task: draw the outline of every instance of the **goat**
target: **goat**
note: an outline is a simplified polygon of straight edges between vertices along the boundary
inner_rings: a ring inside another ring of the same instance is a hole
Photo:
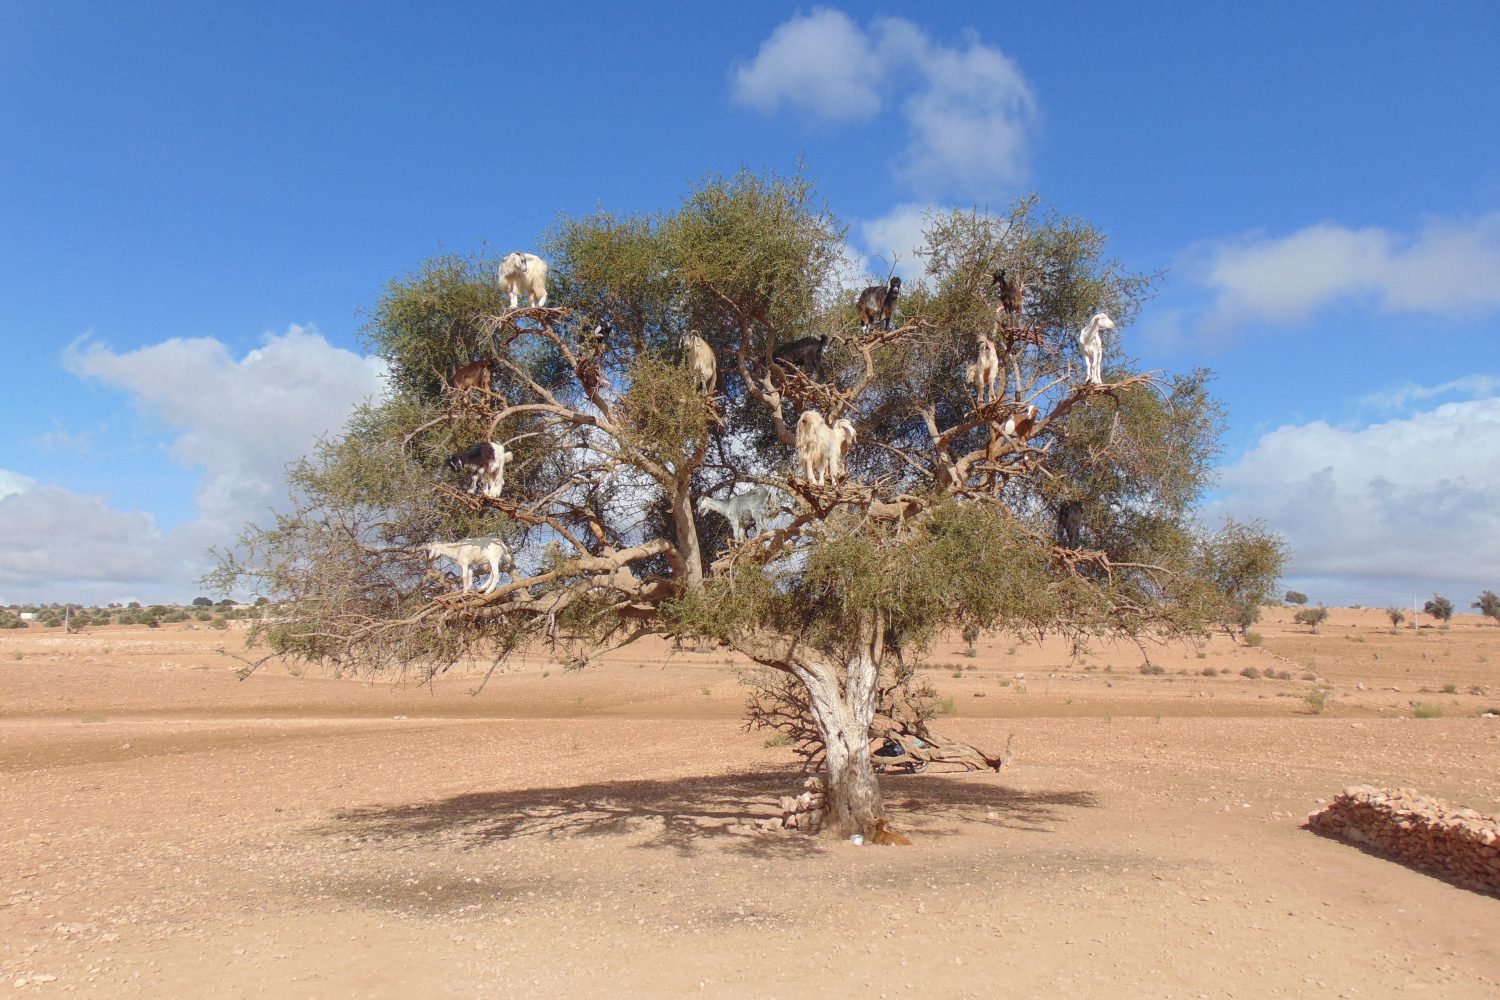
[[[1008,278],[1006,268],[992,274],[992,284],[999,287],[1000,295],[1000,307],[997,311],[997,321],[1002,313],[1012,318],[1012,324],[1021,314],[1024,297],[1024,281],[1019,278],[1013,281]]]
[[[796,447],[800,475],[812,484],[823,485],[826,481],[829,469],[829,457],[835,443],[834,432],[817,410],[807,410],[802,413],[798,420],[796,434]]]
[[[892,318],[901,287],[901,278],[892,276],[886,286],[872,286],[867,288],[860,294],[857,303],[863,330],[867,331],[874,322],[881,321],[888,332],[891,328]]]
[[[977,361],[966,368],[966,379],[973,386],[978,400],[982,406],[996,397],[996,384],[1001,370],[997,348],[989,337],[979,334],[980,347]]]
[[[1102,331],[1115,329],[1115,324],[1106,313],[1101,311],[1094,314],[1078,335],[1079,344],[1084,356],[1087,368],[1087,382],[1097,385],[1102,384],[1102,365],[1103,343]]]
[[[447,458],[444,464],[457,473],[468,469],[472,474],[468,490],[472,493],[479,492],[479,486],[482,481],[485,485],[484,496],[499,497],[503,489],[505,464],[507,460],[513,459],[514,455],[504,446],[493,441],[484,441],[475,444]]]
[[[717,368],[714,353],[706,341],[693,330],[682,335],[681,344],[686,359],[695,380],[695,385],[700,392],[711,394],[716,384]]]
[[[835,482],[846,475],[846,459],[857,439],[855,427],[850,420],[841,418],[832,425],[831,431],[833,435],[829,445],[828,464],[830,478]]]
[[[482,593],[491,593],[498,586],[500,569],[514,570],[514,563],[507,545],[497,536],[479,536],[448,543],[432,542],[424,548],[429,559],[449,558],[462,570],[462,590],[467,593],[472,587],[474,565],[484,562],[488,562],[488,579]]]
[[[745,540],[743,523],[747,517],[753,521],[756,536],[766,533],[771,495],[765,486],[755,486],[745,492],[721,501],[708,496],[700,497],[697,504],[698,514],[705,515],[710,511],[717,512],[729,522],[733,538],[737,543]]]
[[[789,367],[797,367],[820,382],[823,381],[823,370],[822,357],[830,338],[825,334],[817,337],[804,337],[777,348],[774,353],[774,361]]]
[[[1003,433],[1007,436],[1024,440],[1028,439],[1040,412],[1038,406],[1029,403],[1021,413],[1013,413],[1007,417],[1002,427]]]
[[[493,383],[493,374],[492,363],[487,359],[482,359],[460,367],[455,371],[452,381],[452,388],[455,393],[462,392],[471,388],[476,388],[489,392]]]
[[[518,308],[520,294],[524,292],[530,296],[532,307],[545,307],[547,299],[546,281],[548,270],[548,264],[538,256],[518,251],[507,255],[499,265],[498,278],[500,289],[508,293],[510,308]]]
[[[1075,500],[1067,500],[1059,504],[1056,512],[1057,536],[1060,543],[1066,547],[1075,549],[1080,547],[1082,540],[1082,532],[1084,521],[1084,509],[1082,504]]]

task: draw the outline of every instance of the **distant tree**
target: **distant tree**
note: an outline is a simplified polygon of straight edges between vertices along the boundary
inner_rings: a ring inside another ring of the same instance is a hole
[[[138,611],[141,610],[142,606],[139,602],[132,601],[128,603],[127,608],[134,611]]]
[[[160,628],[161,624],[160,620],[152,616],[147,622],[147,626],[153,629]]]
[[[1405,613],[1402,609],[1393,606],[1386,609],[1386,613],[1392,625],[1392,634],[1399,634],[1399,627],[1406,619]]]
[[[1472,607],[1479,610],[1482,616],[1494,619],[1500,624],[1500,596],[1486,589],[1472,605]]]
[[[1260,616],[1260,604],[1269,596],[1286,557],[1285,546],[1281,539],[1265,530],[1264,526],[1254,522],[1246,524],[1230,521],[1222,529],[1208,538],[1203,547],[1204,573],[1214,584],[1222,598],[1218,623],[1221,627],[1244,636]]]
[[[235,604],[234,600],[227,598],[217,601],[214,606],[220,608],[232,608]]]
[[[1307,604],[1308,598],[1306,594],[1296,591],[1287,591],[1284,598],[1285,602],[1291,604],[1301,606]]]
[[[1436,595],[1424,604],[1424,612],[1445,623],[1449,622],[1454,612],[1454,606],[1450,600],[1440,595]]]
[[[196,607],[210,607],[213,605],[213,601],[208,597],[204,596],[200,596],[193,599],[192,605]]]
[[[254,607],[263,607],[269,604],[269,598],[260,595],[254,602]]]
[[[1298,611],[1295,616],[1295,621],[1300,624],[1309,625],[1314,634],[1319,634],[1319,627],[1328,617],[1328,611],[1326,607],[1320,606],[1315,608],[1306,608]]]

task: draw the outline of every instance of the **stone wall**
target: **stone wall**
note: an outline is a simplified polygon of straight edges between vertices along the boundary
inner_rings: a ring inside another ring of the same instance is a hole
[[[1500,895],[1500,819],[1469,809],[1455,807],[1407,789],[1382,789],[1366,785],[1347,787],[1327,808],[1309,815],[1306,825],[1312,830],[1364,846],[1418,868],[1440,874],[1469,889]]]

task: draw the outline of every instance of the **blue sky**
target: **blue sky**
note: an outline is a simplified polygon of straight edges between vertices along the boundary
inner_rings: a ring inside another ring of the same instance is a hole
[[[1318,599],[1384,604],[1441,589],[1463,605],[1500,577],[1500,128],[1492,54],[1500,23],[1496,4],[979,4],[710,7],[598,4],[519,17],[502,4],[81,4],[19,1],[0,6],[0,332],[7,358],[0,454],[0,601],[191,598],[206,548],[280,501],[277,471],[379,386],[378,366],[357,357],[360,319],[387,280],[441,249],[528,248],[560,212],[667,207],[702,173],[748,166],[789,172],[803,156],[860,255],[908,248],[923,207],[1005,203],[1029,190],[1101,226],[1128,267],[1168,271],[1160,295],[1120,337],[1151,368],[1213,367],[1231,415],[1221,484],[1205,514],[1264,517],[1293,543],[1292,583]],[[57,540],[61,530],[97,539],[98,558],[82,564]]]

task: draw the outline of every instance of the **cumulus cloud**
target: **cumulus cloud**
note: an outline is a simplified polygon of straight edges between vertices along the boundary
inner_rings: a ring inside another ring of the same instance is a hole
[[[828,120],[863,120],[876,114],[882,105],[876,89],[880,69],[869,38],[843,11],[816,8],[811,14],[797,16],[777,27],[750,63],[738,65],[734,73],[734,96],[739,102],[771,115],[784,104],[812,117]]]
[[[74,373],[128,393],[137,409],[175,434],[169,451],[181,464],[204,472],[195,496],[201,527],[228,532],[261,514],[283,496],[283,474],[285,463],[309,450],[317,438],[340,429],[354,405],[383,391],[382,363],[331,345],[314,329],[293,325],[284,335],[266,335],[261,346],[236,360],[224,344],[211,338],[175,339],[120,354],[97,342],[75,343],[65,352],[64,365]]]
[[[0,469],[0,586],[14,600],[116,600],[122,592],[141,591],[163,600],[197,592],[197,579],[207,570],[206,549],[231,545],[245,524],[285,504],[284,465],[310,450],[317,438],[340,430],[355,405],[384,392],[383,363],[331,345],[313,329],[293,325],[286,333],[264,336],[261,346],[236,359],[224,343],[208,338],[176,339],[121,353],[93,340],[73,344],[64,352],[63,365],[75,374],[126,393],[136,410],[166,431],[171,440],[168,452],[177,462],[202,473],[195,495],[196,519],[163,532],[150,512],[118,510],[103,496],[85,495]]]
[[[920,203],[909,203],[897,206],[884,216],[859,223],[858,230],[869,261],[869,270],[876,277],[883,280],[887,271],[894,265],[906,283],[915,283],[923,273],[925,262],[918,252],[925,249],[923,226],[927,213],[935,210],[933,206]]]
[[[1289,326],[1307,319],[1326,306],[1347,302],[1370,305],[1389,312],[1418,312],[1452,316],[1487,315],[1500,309],[1500,212],[1472,219],[1429,218],[1414,234],[1402,234],[1378,227],[1352,228],[1324,222],[1281,237],[1252,234],[1195,248],[1188,256],[1186,271],[1214,293],[1215,301],[1205,323],[1209,332],[1222,331],[1261,321]]]
[[[1495,569],[1500,563],[1500,397],[1446,403],[1411,416],[1358,427],[1337,427],[1321,422],[1282,427],[1263,436],[1243,458],[1222,471],[1222,494],[1206,513],[1262,518],[1287,537],[1293,551],[1292,577],[1319,581],[1327,590],[1313,595],[1317,599],[1382,603],[1441,588],[1454,598],[1496,585]]]
[[[781,24],[763,44],[753,60],[734,69],[732,90],[735,101],[770,115],[785,106],[822,121],[866,121],[885,109],[889,101],[897,106],[907,141],[893,168],[910,187],[927,196],[950,192],[981,196],[992,194],[995,186],[1014,183],[1026,177],[1030,133],[1038,111],[1034,92],[1014,61],[969,30],[955,47],[935,42],[913,22],[900,18],[880,18],[863,30],[841,11],[820,7]]]

